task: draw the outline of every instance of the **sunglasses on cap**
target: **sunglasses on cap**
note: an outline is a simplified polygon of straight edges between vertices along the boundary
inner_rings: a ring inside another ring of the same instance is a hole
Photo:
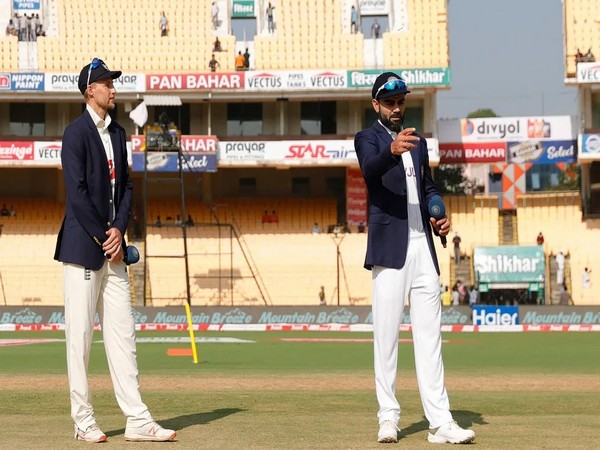
[[[404,80],[395,78],[386,82],[386,83],[379,87],[377,91],[376,92],[375,96],[376,100],[382,90],[383,91],[393,91],[397,89],[404,90],[408,90],[407,86]]]
[[[90,78],[92,70],[97,68],[104,64],[102,60],[96,57],[91,61],[91,62],[89,66],[87,77],[86,90],[88,86],[89,87]]]

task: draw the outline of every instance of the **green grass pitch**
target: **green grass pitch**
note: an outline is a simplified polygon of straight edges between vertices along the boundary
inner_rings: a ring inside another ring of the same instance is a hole
[[[167,356],[168,348],[190,348],[186,342],[146,342],[167,338],[188,338],[187,332],[139,332],[138,357],[143,398],[160,424],[178,430],[177,442],[165,444],[136,444],[123,441],[125,421],[114,399],[100,333],[96,333],[89,370],[96,417],[109,439],[105,447],[134,449],[161,446],[180,449],[357,449],[382,448],[376,441],[377,424],[372,365],[372,345],[370,333],[302,332],[230,332],[196,333],[200,364],[193,364],[191,356]],[[598,408],[600,404],[600,336],[596,333],[444,333],[444,359],[452,412],[460,425],[473,428],[477,434],[475,446],[481,449],[558,449],[597,448]],[[0,339],[56,339],[60,341],[16,346],[0,346],[0,448],[68,449],[91,445],[73,441],[69,410],[63,332],[2,332]],[[409,333],[401,333],[397,394],[403,409],[400,426],[402,430],[400,443],[384,445],[391,448],[432,448],[426,440],[427,429],[416,387],[412,346]],[[248,342],[210,342],[227,338]]]

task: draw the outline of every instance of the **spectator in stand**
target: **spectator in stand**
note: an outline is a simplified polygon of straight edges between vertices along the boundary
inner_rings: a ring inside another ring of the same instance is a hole
[[[471,306],[475,305],[479,303],[479,293],[476,287],[477,286],[472,285],[469,294],[469,305]]]
[[[274,223],[279,223],[278,215],[276,211],[274,210],[272,210],[271,217],[271,222]]]
[[[23,15],[19,17],[19,23],[18,27],[19,33],[19,41],[27,41],[28,39],[28,20],[25,14],[23,14]]]
[[[321,286],[321,288],[319,292],[319,305],[322,306],[326,306],[326,298],[324,288],[324,286]]]
[[[38,19],[37,17],[32,14],[29,24],[30,29],[29,30],[30,41],[37,41]]]
[[[375,18],[373,23],[371,27],[371,37],[375,39],[377,39],[380,37],[380,33],[381,29],[379,22],[378,24],[378,19]]]
[[[213,52],[212,57],[208,64],[211,71],[212,72],[216,72],[216,69],[221,67],[220,66],[219,62],[215,59],[215,56]]]
[[[460,295],[458,291],[458,287],[457,284],[455,284],[452,289],[452,305],[454,306],[458,306],[460,303]]]
[[[218,28],[219,22],[218,16],[219,12],[219,8],[216,2],[217,1],[213,1],[211,7],[212,27],[214,31]]]
[[[222,46],[220,41],[218,37],[216,37],[216,38],[213,45],[213,52],[221,52],[222,50]]]
[[[457,288],[459,295],[459,303],[461,304],[465,304],[466,302],[466,297],[467,293],[466,289],[466,285],[459,280],[457,280]]]
[[[457,266],[460,260],[460,247],[461,239],[457,232],[455,232],[455,234],[452,240],[454,247],[454,261]]]
[[[194,226],[194,221],[191,215],[189,214],[188,213],[188,218],[186,222],[186,224],[189,228],[189,226]]]
[[[241,71],[245,70],[245,59],[241,51],[238,51],[238,55],[235,58],[235,68],[237,71]]]
[[[565,257],[562,251],[559,251],[555,258],[556,268],[556,283],[560,285],[564,284],[564,275],[565,261]]]
[[[365,226],[364,222],[360,221],[362,222],[359,222],[358,227],[358,233],[364,233],[365,231]]]
[[[6,28],[6,36],[16,36],[17,34],[16,26],[15,25],[12,19],[10,19],[8,24]]]
[[[0,211],[0,216],[10,216],[10,212],[7,207],[5,203],[4,202],[2,209]]]
[[[312,234],[318,234],[320,233],[320,229],[317,222],[315,222],[312,229]]]
[[[250,64],[250,55],[249,50],[247,47],[244,54],[243,53],[244,59],[244,66],[245,70],[249,70]]]
[[[591,280],[590,276],[592,270],[587,267],[585,267],[583,272],[582,275],[582,287],[584,291],[588,291],[591,287]]]
[[[164,12],[165,11],[163,11],[159,20],[159,27],[161,31],[161,37],[166,37],[168,32],[168,21]]]
[[[350,28],[351,34],[356,34],[358,30],[358,14],[356,9],[354,5],[352,5],[351,10],[351,26]]]
[[[449,289],[449,287],[447,284],[444,288],[443,292],[441,294],[441,298],[442,306],[443,306],[447,307],[452,305],[452,295]]]
[[[14,206],[11,205],[9,212],[9,215],[12,217],[16,217],[16,211],[14,207]]]
[[[38,14],[35,15],[37,26],[36,32],[37,36],[42,36],[46,34],[43,31],[43,24]]]
[[[567,287],[566,283],[563,283],[560,290],[559,304],[562,305],[573,305],[574,303],[570,294],[567,289]]]
[[[274,11],[275,7],[269,2],[266,10],[268,29],[269,34],[270,33],[274,33],[275,28],[274,15]]]
[[[271,217],[268,212],[267,210],[264,210],[262,217],[262,223],[271,223]]]
[[[543,245],[544,243],[544,237],[542,232],[540,231],[538,234],[536,239],[537,245]]]
[[[155,226],[160,227],[162,226],[162,223],[160,215],[157,215],[157,218],[154,224]]]
[[[176,226],[181,226],[183,223],[180,215],[178,213],[174,222],[175,227]]]

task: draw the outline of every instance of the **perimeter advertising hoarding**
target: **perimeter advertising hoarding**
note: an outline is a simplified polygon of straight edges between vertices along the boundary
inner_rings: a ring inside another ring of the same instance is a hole
[[[254,141],[220,141],[218,146],[219,164],[224,166],[257,165],[268,163],[275,163],[285,165],[345,165],[357,163],[353,140],[322,140],[312,140]]]
[[[476,247],[474,250],[474,267],[476,279],[479,283],[502,284],[529,283],[540,282],[544,282],[545,266],[545,260],[542,246],[497,246],[495,247]]]
[[[210,72],[206,73],[170,74],[171,73],[145,75],[146,87],[146,91],[159,91],[168,90],[172,91],[183,90],[221,90],[244,89],[244,84],[245,72],[229,73]]]
[[[218,141],[218,157],[220,166],[251,166],[271,164],[286,165],[316,165],[320,166],[329,165],[357,166],[358,162],[355,151],[353,140],[330,140],[308,139],[309,140],[255,141]],[[435,166],[440,160],[437,139],[427,137],[427,143],[430,163]]]
[[[238,324],[242,325],[259,324],[337,324],[352,325],[359,324],[372,325],[371,306],[276,306],[254,307],[237,306],[225,307],[191,307],[193,324]],[[35,325],[48,324],[64,324],[64,308],[58,306],[52,307],[9,306],[0,308],[0,326],[11,324]],[[137,307],[132,310],[136,324],[187,324],[187,317],[183,307]],[[467,305],[442,309],[442,325],[465,325],[471,323],[471,310]],[[403,323],[410,323],[410,315],[407,307],[403,315]],[[97,314],[95,323],[99,323],[99,318]]]
[[[600,134],[593,133],[591,134],[583,134],[579,136],[580,142],[579,148],[580,148],[578,159],[580,160],[595,161],[600,160]]]
[[[75,92],[81,95],[77,85],[78,85],[79,74],[69,73],[44,73],[44,83],[46,92]],[[117,99],[119,92],[137,92],[142,93],[146,91],[145,74],[136,73],[130,74],[124,73],[122,76],[114,80],[114,85],[117,91]]]
[[[485,305],[474,305],[472,309],[472,325],[515,325],[519,324],[519,306],[507,306]]]
[[[519,142],[507,142],[507,162],[512,163],[552,164],[559,163],[573,163],[577,162],[577,140],[572,140],[558,141],[531,140]]]
[[[10,89],[13,91],[45,91],[45,78],[43,73],[10,73]]]
[[[450,85],[450,68],[424,68],[420,69],[388,69],[401,76],[406,82],[409,87],[446,87]],[[388,70],[355,70],[347,71],[347,86],[350,88],[372,88],[374,82],[378,75]]]
[[[347,71],[343,70],[300,70],[278,71],[264,70],[266,71],[253,71],[245,72],[245,89],[252,91],[283,91],[306,90],[320,90],[343,89],[347,89]]]
[[[504,117],[482,118],[470,118],[443,120],[437,122],[439,144],[452,143],[511,142],[519,142],[533,140],[548,140],[559,141],[574,140],[576,136],[573,132],[570,116],[533,116],[529,117]]]
[[[584,63],[577,63],[577,82],[583,84],[596,83],[600,83],[600,62],[588,62]]]
[[[183,170],[190,172],[215,172],[217,169],[217,138],[214,136],[205,136],[185,135],[181,137],[181,146],[184,163]],[[165,152],[149,151],[147,157],[147,170],[153,172],[177,172],[179,169],[179,156],[177,152]],[[145,135],[132,135],[131,143],[132,151],[132,170],[136,172],[144,172],[145,152],[141,151],[145,140]]]
[[[332,323],[353,325],[358,324],[372,325],[371,306],[331,306],[311,307],[293,306],[235,307],[191,307],[193,324],[323,324]],[[519,323],[533,325],[600,325],[600,306],[518,306]],[[64,308],[59,306],[0,306],[0,327],[11,325],[49,325],[64,324]],[[188,324],[184,308],[179,307],[135,307],[133,311],[136,324]],[[472,325],[472,309],[467,306],[442,307],[441,325]],[[403,323],[410,323],[410,315],[407,307],[403,316]],[[485,307],[498,308],[491,305]],[[98,315],[95,323],[99,323]]]

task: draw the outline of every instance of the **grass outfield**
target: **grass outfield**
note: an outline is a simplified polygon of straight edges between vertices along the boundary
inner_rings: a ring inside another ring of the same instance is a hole
[[[377,422],[372,367],[372,346],[370,333],[263,332],[197,333],[197,340],[229,339],[248,341],[233,343],[198,342],[200,364],[194,366],[190,356],[166,356],[169,348],[189,348],[189,343],[144,342],[148,339],[187,338],[186,333],[148,332],[138,334],[138,357],[143,397],[160,424],[178,430],[178,442],[166,444],[136,444],[123,441],[124,420],[115,402],[102,345],[95,342],[90,363],[90,378],[97,420],[110,439],[105,447],[134,449],[161,446],[182,449],[358,449],[383,448],[376,443]],[[452,411],[459,424],[475,429],[477,448],[517,448],[588,449],[597,447],[598,407],[600,403],[600,359],[598,355],[600,336],[596,333],[445,333],[444,358]],[[0,333],[0,447],[15,449],[70,449],[89,445],[72,440],[63,341],[14,346],[1,346],[2,339],[63,339],[63,333],[40,332]],[[432,448],[426,441],[427,426],[417,392],[411,343],[401,343],[398,394],[402,407],[401,440],[384,448]],[[411,334],[402,332],[401,339],[409,339]]]

